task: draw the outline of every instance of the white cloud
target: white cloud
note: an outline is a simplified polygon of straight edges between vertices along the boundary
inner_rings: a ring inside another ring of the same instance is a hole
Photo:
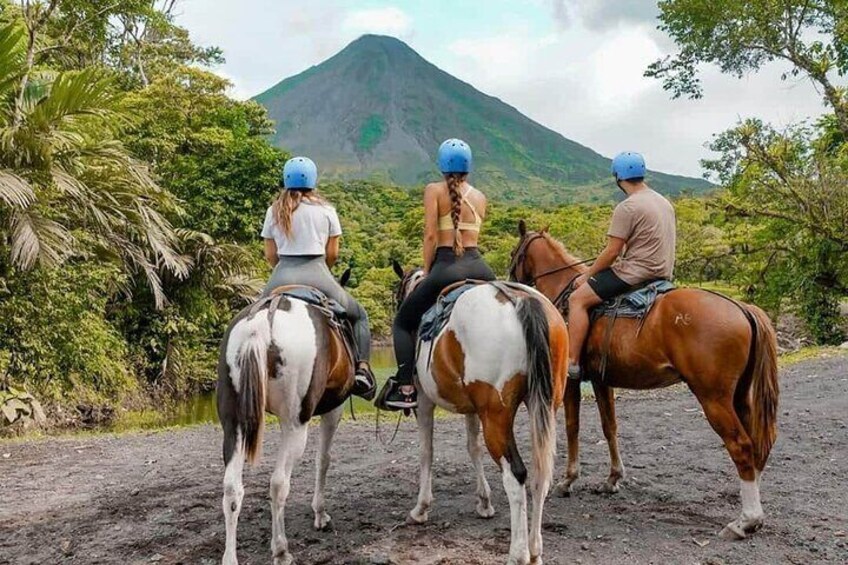
[[[407,37],[413,30],[413,21],[407,13],[396,7],[366,9],[350,13],[346,17],[342,25],[343,30],[357,34],[371,33],[395,36],[401,38]]]
[[[820,97],[808,82],[784,82],[780,80],[781,67],[773,65],[759,74],[740,80],[722,74],[716,69],[706,68],[703,74],[705,98],[701,100],[672,100],[659,81],[642,76],[647,65],[666,53],[653,31],[644,26],[622,24],[605,29],[590,28],[578,21],[571,24],[567,32],[538,37],[529,30],[458,40],[448,45],[449,57],[443,57],[445,70],[514,106],[534,120],[605,155],[612,155],[624,149],[643,151],[653,168],[667,172],[701,176],[700,159],[711,157],[705,145],[713,135],[731,127],[741,118],[756,116],[783,125],[822,113]]]

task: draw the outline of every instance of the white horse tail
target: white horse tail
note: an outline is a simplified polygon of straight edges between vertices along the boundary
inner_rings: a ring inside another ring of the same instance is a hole
[[[555,409],[553,394],[553,374],[551,356],[549,323],[544,306],[540,299],[533,295],[528,295],[519,302],[516,312],[523,330],[527,354],[527,405],[530,419],[533,454],[534,478],[542,484],[549,484],[552,479],[556,444]]]

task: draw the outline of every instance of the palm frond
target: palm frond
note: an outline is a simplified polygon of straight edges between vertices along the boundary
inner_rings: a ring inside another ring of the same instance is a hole
[[[63,226],[56,222],[43,217],[31,210],[21,210],[13,213],[11,219],[11,259],[13,264],[24,270],[30,269],[38,263],[48,267],[56,266],[62,263],[72,251],[73,237]]]
[[[0,200],[12,207],[23,209],[30,205],[35,199],[35,192],[28,182],[13,172],[5,169],[0,169]]]
[[[0,96],[5,95],[21,77],[25,68],[25,30],[21,22],[13,22],[0,27]]]

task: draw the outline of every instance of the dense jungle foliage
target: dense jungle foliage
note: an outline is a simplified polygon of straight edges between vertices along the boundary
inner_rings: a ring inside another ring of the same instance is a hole
[[[107,5],[96,0],[0,1],[0,391],[34,394],[51,413],[73,419],[108,416],[111,407],[144,404],[212,387],[219,339],[234,313],[253,298],[267,275],[258,235],[266,208],[275,196],[278,173],[287,155],[266,142],[273,128],[259,104],[229,98],[227,82],[210,70],[223,58],[218,48],[197,46],[172,18],[173,1],[118,0]],[[819,122],[779,131],[750,119],[712,141],[719,158],[707,165],[725,189],[709,199],[676,199],[679,226],[678,279],[692,283],[716,282],[777,313],[788,310],[800,313],[816,343],[837,343],[844,339],[838,314],[839,301],[848,294],[848,146],[844,89],[829,83],[827,102],[834,111]],[[680,93],[697,93],[694,63],[728,61],[727,70],[740,75],[765,62],[739,40],[734,52],[714,52],[714,45],[731,45],[733,35],[762,30],[757,18],[791,17],[800,31],[796,37],[768,36],[769,52],[780,53],[781,44],[802,54],[792,68],[816,81],[847,70],[846,15],[828,2],[748,2],[751,11],[729,9],[727,26],[697,19],[707,13],[690,0],[662,2],[662,21],[682,49],[680,59],[659,62],[650,70]],[[352,290],[370,313],[375,335],[387,336],[392,312],[392,258],[408,265],[420,263],[421,192],[362,182],[321,184],[321,190],[338,208],[345,232],[339,268],[353,267]],[[492,202],[481,245],[494,269],[504,276],[520,218],[536,229],[546,226],[576,254],[588,258],[600,251],[613,204],[541,208],[508,206]],[[804,46],[804,29],[815,28],[832,43]]]

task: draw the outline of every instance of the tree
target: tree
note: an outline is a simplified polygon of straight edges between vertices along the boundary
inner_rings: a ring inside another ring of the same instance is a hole
[[[649,67],[645,75],[663,79],[665,87],[677,97],[685,95],[697,98],[703,96],[698,71],[703,62],[718,65],[722,72],[741,77],[750,72],[755,72],[772,61],[784,61],[792,67],[784,76],[807,76],[821,91],[825,101],[835,113],[841,131],[848,136],[848,101],[845,96],[845,89],[834,82],[835,77],[848,73],[848,3],[842,0],[665,0],[660,2],[660,29],[668,33],[680,48],[680,53],[656,62]]]
[[[0,236],[10,245],[7,265],[28,270],[36,265],[53,266],[74,255],[105,254],[118,258],[128,271],[142,272],[155,295],[157,304],[163,305],[165,298],[161,291],[160,273],[162,268],[180,276],[187,275],[187,266],[178,253],[175,233],[165,214],[177,211],[175,201],[154,182],[144,164],[131,157],[116,138],[118,126],[126,121],[109,78],[96,69],[58,73],[34,68],[31,56],[36,24],[11,23],[0,28],[0,99],[13,102],[0,108],[0,199],[6,205],[0,209]],[[43,18],[48,12],[34,11],[30,17]]]

